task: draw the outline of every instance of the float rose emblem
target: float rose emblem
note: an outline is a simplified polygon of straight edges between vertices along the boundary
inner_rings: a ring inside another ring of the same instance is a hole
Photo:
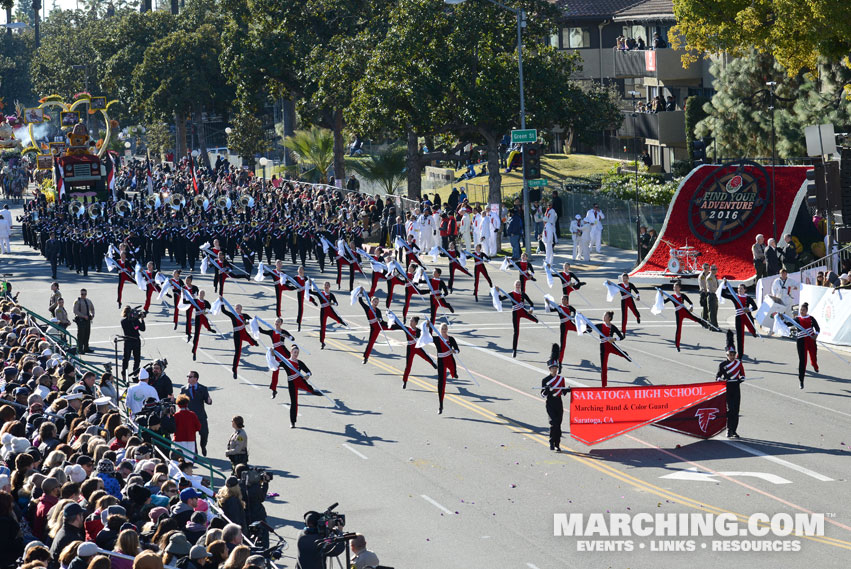
[[[726,185],[726,189],[730,194],[734,193],[738,191],[742,188],[743,182],[742,178],[739,174],[729,179]]]

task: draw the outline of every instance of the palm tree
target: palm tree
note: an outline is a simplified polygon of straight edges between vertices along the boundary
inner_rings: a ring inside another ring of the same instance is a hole
[[[362,159],[355,159],[348,162],[349,166],[363,178],[368,181],[378,183],[387,194],[394,194],[406,177],[406,154],[407,150],[404,145],[395,144],[383,147],[373,154]]]
[[[327,182],[327,173],[333,161],[333,153],[334,143],[332,131],[314,126],[307,130],[296,130],[293,135],[285,138],[283,145],[294,153],[299,163],[303,166],[308,165],[313,167],[305,171],[306,173],[316,169],[321,183]]]

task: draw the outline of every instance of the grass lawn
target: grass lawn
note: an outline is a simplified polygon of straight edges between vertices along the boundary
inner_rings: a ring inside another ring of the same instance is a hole
[[[602,158],[593,155],[571,154],[548,154],[542,157],[541,162],[543,177],[553,185],[568,177],[576,177],[581,178],[596,174],[604,174],[620,162]],[[480,176],[470,180],[466,180],[447,185],[433,190],[423,190],[431,194],[437,191],[442,199],[446,199],[451,192],[452,187],[466,186],[471,200],[482,201],[474,197],[481,190],[486,197],[488,180],[487,176]],[[522,170],[513,170],[507,174],[501,169],[504,196],[510,196],[519,192],[522,186]],[[456,179],[464,173],[466,169],[455,171]],[[476,165],[476,171],[480,170],[482,165]]]

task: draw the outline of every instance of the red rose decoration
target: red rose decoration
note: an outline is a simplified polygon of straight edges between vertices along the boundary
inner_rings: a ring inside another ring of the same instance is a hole
[[[729,180],[726,185],[726,189],[731,192],[734,192],[740,189],[742,185],[742,178],[740,175],[736,175]]]

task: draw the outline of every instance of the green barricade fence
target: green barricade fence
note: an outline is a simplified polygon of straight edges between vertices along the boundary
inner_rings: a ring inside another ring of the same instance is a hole
[[[203,456],[186,449],[157,433],[145,427],[134,424],[139,432],[150,436],[151,442],[159,448],[169,457],[174,452],[197,465],[199,465],[210,472],[211,489],[216,490],[216,477],[220,477],[222,486],[231,473],[225,473],[214,466],[210,460]]]

